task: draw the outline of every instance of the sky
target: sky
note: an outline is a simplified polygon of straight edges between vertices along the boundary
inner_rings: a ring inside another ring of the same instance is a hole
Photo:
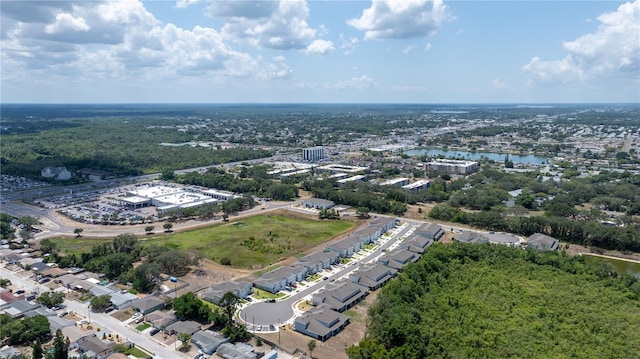
[[[640,1],[515,1],[371,0],[343,1],[303,0],[188,0],[56,1],[4,0],[0,2],[1,24],[0,102],[5,103],[603,103],[640,102]]]

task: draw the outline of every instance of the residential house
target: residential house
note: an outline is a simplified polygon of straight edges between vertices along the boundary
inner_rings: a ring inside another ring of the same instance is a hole
[[[252,283],[245,281],[231,281],[229,282],[224,282],[213,286],[203,295],[203,299],[215,304],[219,304],[219,303],[222,298],[227,292],[231,292],[241,298],[246,299],[253,291],[252,287]]]
[[[145,315],[161,309],[164,307],[164,301],[158,297],[150,295],[145,297],[134,301],[131,305],[134,310]]]
[[[31,303],[24,299],[14,300],[6,304],[0,306],[0,313],[4,313],[8,315],[13,319],[17,319],[22,317],[28,312],[40,307],[40,305]]]
[[[410,263],[416,261],[421,257],[417,254],[401,248],[397,249],[388,253],[381,257],[378,261],[384,265],[395,269],[400,270]]]
[[[196,332],[201,330],[201,325],[194,321],[178,321],[169,325],[165,328],[165,332],[170,335],[175,334],[185,333],[191,336]]]
[[[138,296],[128,292],[115,292],[110,295],[112,304],[119,310],[125,309],[131,306],[135,301],[139,299]]]
[[[366,287],[373,291],[381,287],[397,274],[397,270],[375,262],[373,263],[368,263],[363,266],[349,275],[349,279],[353,282]]]
[[[464,232],[457,234],[453,237],[453,240],[456,241],[465,243],[480,244],[489,243],[489,239],[485,236],[480,233],[471,231],[464,231]]]
[[[75,344],[81,354],[88,359],[100,359],[108,357],[113,352],[113,348],[115,343],[111,341],[103,341],[93,334],[92,336],[85,336],[78,339]]]
[[[174,311],[162,312],[164,311],[155,311],[145,316],[145,321],[152,324],[154,328],[159,329],[164,329],[177,321]]]
[[[237,343],[233,344],[229,343],[225,343],[220,345],[216,351],[217,355],[225,359],[257,359],[257,353],[255,353],[253,348],[251,345],[243,343]]]
[[[329,284],[324,288],[312,295],[312,305],[317,306],[324,304],[329,308],[339,312],[342,312],[352,307],[369,294],[368,293],[367,288],[361,285],[348,280],[343,280],[341,281]]]
[[[532,248],[539,251],[554,251],[558,249],[559,245],[559,241],[552,237],[540,233],[536,233],[528,237],[527,246],[528,248]]]
[[[253,281],[253,285],[258,288],[272,293],[276,293],[292,283],[298,281],[300,272],[290,267],[279,267],[262,275],[261,277]]]
[[[191,338],[191,342],[195,344],[201,351],[209,355],[211,355],[223,344],[230,342],[230,338],[222,336],[210,330],[202,330],[193,334]]]
[[[297,263],[304,265],[306,267],[309,274],[314,274],[323,270],[331,267],[331,265],[338,263],[339,259],[339,254],[334,251],[323,251],[312,253],[301,258]]]
[[[399,247],[420,255],[423,255],[427,250],[433,243],[433,240],[429,238],[414,234],[402,242]]]
[[[294,320],[294,330],[319,340],[324,341],[337,334],[349,324],[349,317],[345,315],[332,310],[328,306],[322,305],[308,311]]]
[[[433,223],[426,225],[422,225],[415,230],[414,234],[420,235],[427,238],[437,241],[444,235],[444,231],[441,225]]]
[[[344,258],[351,257],[355,253],[360,251],[363,247],[362,242],[356,237],[348,237],[329,245],[326,248],[329,250],[337,252],[339,256]]]

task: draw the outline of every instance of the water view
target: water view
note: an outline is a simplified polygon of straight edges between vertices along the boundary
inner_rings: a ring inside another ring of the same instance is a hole
[[[423,155],[434,156],[443,156],[446,158],[462,158],[472,160],[479,160],[486,158],[496,161],[504,161],[506,154],[502,154],[487,152],[472,152],[453,150],[452,151],[435,149],[416,149],[407,151],[404,153],[410,156],[419,156]],[[509,159],[515,163],[521,163],[541,165],[548,163],[548,158],[531,155],[517,155],[509,154]]]
[[[613,258],[611,257],[603,257],[585,254],[584,257],[586,262],[602,262],[610,264],[619,274],[629,274],[634,276],[640,279],[640,262],[636,262]]]

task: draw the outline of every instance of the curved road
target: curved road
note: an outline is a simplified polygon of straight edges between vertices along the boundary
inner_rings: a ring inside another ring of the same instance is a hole
[[[358,260],[350,262],[347,266],[333,271],[333,274],[327,274],[328,279],[313,283],[308,287],[294,291],[289,298],[273,303],[268,303],[263,301],[251,303],[240,310],[240,318],[248,324],[263,325],[272,325],[276,326],[289,321],[295,317],[295,313],[293,307],[296,302],[305,297],[322,288],[327,284],[352,272],[359,268],[360,265],[374,260],[404,237],[412,232],[419,222],[413,221],[402,220],[407,224],[397,229],[394,235],[374,250]]]

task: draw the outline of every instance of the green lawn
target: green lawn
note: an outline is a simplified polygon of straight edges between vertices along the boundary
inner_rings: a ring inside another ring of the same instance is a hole
[[[60,251],[69,254],[79,254],[83,252],[90,252],[93,246],[113,241],[113,239],[92,239],[80,237],[81,238],[53,238],[52,241],[56,243]]]
[[[148,328],[152,326],[150,323],[142,323],[136,327],[136,331],[137,330],[141,332]]]
[[[254,293],[253,296],[256,299],[275,299],[280,298],[285,296],[285,294],[281,293],[274,294],[254,287],[253,290]]]
[[[221,258],[230,258],[232,267],[254,268],[268,266],[279,261],[284,258],[295,255],[326,241],[354,227],[356,223],[349,221],[323,221],[297,217],[285,214],[266,214],[241,219],[202,229],[165,236],[152,238],[147,238],[146,244],[155,244],[177,249],[190,250],[198,250],[208,258],[219,262]]]

